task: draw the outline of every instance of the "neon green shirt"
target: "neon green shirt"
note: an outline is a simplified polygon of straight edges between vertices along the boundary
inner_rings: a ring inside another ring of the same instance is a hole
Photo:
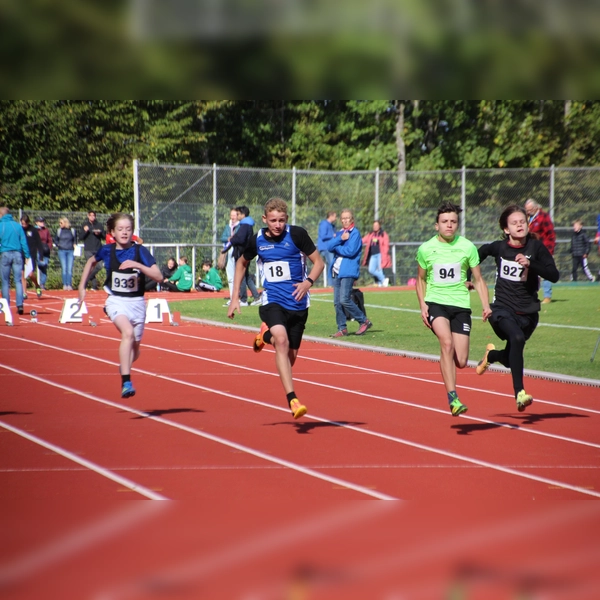
[[[194,283],[193,278],[192,270],[190,266],[186,264],[182,264],[184,265],[180,265],[170,279],[171,282],[175,282],[177,287],[181,291],[189,291],[192,287]]]
[[[416,259],[419,265],[427,272],[425,301],[464,308],[470,308],[470,297],[469,292],[465,285],[468,269],[479,265],[479,259],[478,252],[474,244],[465,238],[457,235],[451,243],[440,242],[437,234],[418,248]]]

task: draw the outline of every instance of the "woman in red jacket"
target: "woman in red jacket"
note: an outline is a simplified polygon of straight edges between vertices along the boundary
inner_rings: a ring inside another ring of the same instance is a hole
[[[380,222],[376,220],[373,224],[373,230],[362,238],[363,245],[366,246],[361,265],[368,267],[368,271],[373,277],[380,287],[387,287],[390,279],[384,276],[383,269],[392,267],[389,251],[389,238],[387,233],[382,230]]]

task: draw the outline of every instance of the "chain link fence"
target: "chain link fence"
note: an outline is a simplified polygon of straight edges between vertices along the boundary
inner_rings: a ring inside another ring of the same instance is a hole
[[[448,171],[408,172],[402,181],[397,172],[371,171],[334,172],[324,171],[255,169],[221,166],[187,166],[135,163],[134,170],[136,179],[135,194],[137,226],[146,244],[183,244],[200,246],[205,257],[215,259],[221,246],[221,233],[229,218],[230,208],[247,205],[258,227],[264,204],[270,197],[279,196],[288,202],[291,223],[304,226],[316,242],[319,223],[331,209],[339,214],[344,207],[354,211],[356,224],[363,235],[370,231],[374,220],[378,219],[389,236],[393,252],[393,267],[388,276],[397,284],[403,284],[416,274],[415,256],[418,245],[433,236],[437,207],[445,200],[462,206],[461,233],[477,244],[500,238],[498,219],[504,207],[514,203],[523,205],[527,198],[533,198],[549,211],[555,223],[558,242],[555,256],[563,281],[570,279],[571,263],[569,250],[573,219],[582,218],[588,237],[594,237],[599,212],[600,168],[490,169],[463,169]],[[590,255],[590,265],[594,273],[600,268],[600,258],[594,250]],[[487,260],[482,267],[489,278],[494,266]],[[361,284],[371,282],[367,273],[361,277]]]
[[[377,171],[342,172],[296,170],[252,169],[232,167],[142,164],[134,164],[136,229],[161,266],[171,256],[187,255],[197,275],[203,258],[215,259],[221,247],[221,236],[232,207],[246,205],[259,228],[264,204],[269,197],[280,196],[288,202],[291,223],[304,226],[316,242],[319,223],[330,209],[339,213],[347,207],[354,212],[356,224],[363,235],[370,231],[374,220],[378,218],[389,235],[392,249],[393,267],[386,275],[396,284],[403,284],[416,275],[416,247],[434,235],[436,208],[445,200],[462,206],[461,233],[477,244],[500,238],[498,219],[504,207],[514,203],[523,205],[527,198],[535,198],[552,216],[557,234],[555,258],[563,281],[569,281],[571,272],[570,243],[573,219],[582,219],[587,236],[593,239],[596,232],[596,220],[599,213],[600,168],[494,169],[408,172],[401,182],[397,172]],[[28,213],[32,222],[43,216],[52,234],[57,233],[59,217],[67,217],[79,234],[88,211],[23,211]],[[47,288],[62,288],[57,252],[51,254]],[[591,272],[599,273],[600,259],[595,246],[589,256]],[[78,282],[85,262],[83,257],[74,260],[74,283]],[[491,281],[494,266],[490,260],[482,265],[484,275]],[[364,269],[359,285],[372,282]],[[97,218],[104,226],[109,215],[98,213]],[[102,280],[104,270],[97,276]]]

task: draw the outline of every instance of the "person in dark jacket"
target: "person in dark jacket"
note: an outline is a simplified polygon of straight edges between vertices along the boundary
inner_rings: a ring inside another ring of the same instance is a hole
[[[38,216],[35,220],[43,251],[43,255],[38,257],[38,267],[40,275],[39,281],[41,290],[46,290],[47,271],[53,245],[51,231],[47,228],[45,218]]]
[[[77,243],[77,237],[76,230],[71,227],[69,219],[65,217],[59,219],[59,228],[55,235],[54,242],[58,250],[59,259],[61,266],[63,290],[73,290],[72,285],[72,278],[74,255],[74,250]]]
[[[173,257],[169,257],[166,263],[160,268],[162,276],[161,282],[165,281],[170,279],[172,275],[176,272],[177,268],[177,260]],[[145,291],[161,291],[161,284],[153,280],[147,280],[145,286]]]
[[[583,230],[583,222],[578,219],[573,222],[573,233],[571,239],[571,245],[570,250],[572,257],[572,280],[577,281],[578,270],[580,266],[589,281],[594,281],[594,277],[591,272],[588,265],[588,257],[591,247],[591,242],[588,238]]]
[[[21,221],[21,225],[25,234],[29,250],[31,262],[31,272],[26,275],[27,265],[25,265],[22,274],[23,298],[27,300],[27,280],[29,279],[34,284],[38,298],[42,297],[42,290],[37,278],[37,266],[39,257],[43,257],[44,250],[38,230],[31,224],[29,215],[22,212]]]
[[[249,216],[249,210],[247,206],[238,206],[236,209],[238,215],[239,225],[234,234],[226,245],[221,251],[221,255],[225,255],[225,260],[230,247],[233,247],[232,259],[236,262],[247,246],[253,235],[253,227],[255,223],[252,217]],[[240,306],[248,306],[247,288],[249,288],[253,296],[254,304],[258,304],[261,298],[258,292],[249,270],[248,266],[240,286]],[[219,264],[220,268],[224,261],[221,257]]]
[[[528,216],[524,209],[516,205],[511,205],[504,210],[499,219],[500,226],[505,235],[505,239],[482,245],[478,251],[481,263],[489,256],[494,257],[496,264],[496,274],[494,296],[491,306],[492,312],[489,321],[496,335],[502,340],[506,340],[506,347],[502,350],[496,350],[494,344],[488,344],[483,358],[476,367],[477,374],[482,375],[491,363],[499,362],[511,371],[517,409],[520,413],[533,402],[533,397],[525,391],[523,382],[524,366],[524,346],[538,325],[540,306],[538,295],[539,278],[555,283],[559,280],[559,273],[550,252],[542,241],[531,236],[528,224]]]
[[[106,238],[106,234],[103,225],[97,220],[95,211],[89,211],[87,220],[83,224],[81,230],[81,238],[84,244],[84,256],[87,263],[90,257],[95,256],[102,246],[102,242]],[[90,274],[86,285],[91,284],[92,291],[98,291],[98,283],[96,276],[103,267],[103,262],[99,261]]]

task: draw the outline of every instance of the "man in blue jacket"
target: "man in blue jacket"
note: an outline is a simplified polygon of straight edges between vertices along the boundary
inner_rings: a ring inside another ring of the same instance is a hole
[[[329,211],[325,219],[320,222],[318,228],[318,236],[317,247],[326,265],[328,280],[331,280],[332,271],[331,271],[334,257],[327,247],[329,242],[333,237],[335,233],[335,227],[334,225],[337,218],[337,215],[335,211]]]
[[[23,297],[22,274],[24,263],[24,259],[30,259],[29,249],[23,228],[19,223],[15,221],[9,211],[8,207],[4,206],[0,208],[0,259],[2,282],[2,297],[6,299],[10,306],[10,275],[12,270],[16,291],[16,302],[18,314],[23,315]]]
[[[348,336],[345,308],[351,318],[358,322],[360,326],[355,335],[362,335],[373,326],[371,322],[352,300],[351,294],[354,283],[359,277],[360,271],[360,263],[362,248],[362,236],[354,224],[353,212],[345,208],[341,213],[342,228],[327,245],[328,250],[334,254],[334,259],[332,270],[334,297],[334,303],[336,314],[337,332],[330,337],[336,338]]]

